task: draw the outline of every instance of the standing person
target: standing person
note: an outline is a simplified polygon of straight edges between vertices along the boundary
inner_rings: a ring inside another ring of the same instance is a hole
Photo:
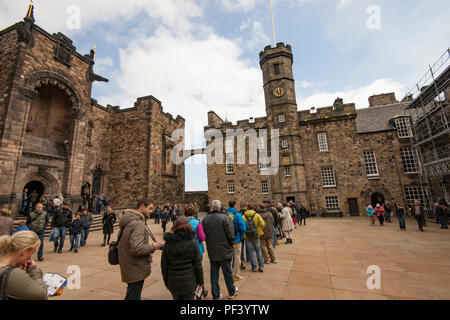
[[[261,216],[252,209],[255,207],[253,204],[247,204],[245,214],[244,212],[243,218],[246,224],[246,231],[245,236],[246,245],[249,250],[249,256],[252,267],[252,272],[264,272],[264,260],[262,256],[261,249],[261,242],[260,238],[264,235],[264,231],[265,223]],[[255,253],[257,258],[258,262],[259,269],[257,271],[257,265],[255,259]]]
[[[0,236],[11,236],[14,230],[14,220],[10,217],[12,213],[10,210],[4,209],[0,209]]]
[[[103,229],[103,233],[104,237],[102,247],[106,247],[105,246],[110,244],[110,238],[114,231],[114,224],[116,223],[117,219],[115,212],[113,211],[111,206],[109,206],[107,210],[106,214],[104,214],[102,219]]]
[[[420,201],[416,200],[415,200],[413,205],[412,206],[412,213],[414,216],[418,224],[419,229],[422,233],[424,230],[423,228],[424,224],[423,225],[424,220],[425,212],[423,207],[421,206]]]
[[[274,223],[273,221],[272,240],[272,247],[275,248],[276,246],[277,238],[276,231],[279,225],[279,222],[280,220],[278,215],[276,209],[273,208],[271,204],[271,201],[265,200],[263,203],[265,210],[267,210],[271,213]]]
[[[369,204],[366,210],[367,216],[368,214],[369,220],[371,225],[375,225],[375,210],[374,210],[372,205],[370,204]]]
[[[112,202],[110,198],[106,196],[105,196],[103,200],[104,209],[104,213],[108,212],[107,211],[108,206],[111,206],[112,204]]]
[[[81,220],[82,213],[77,213],[75,218],[72,222],[69,228],[70,228],[70,239],[71,247],[69,251],[75,250],[74,251],[74,253],[78,253],[78,249],[80,237],[84,226],[84,224],[83,220]]]
[[[35,207],[35,206],[39,200],[39,195],[36,190],[33,190],[29,198],[30,202],[29,211],[30,213]]]
[[[241,267],[241,250],[242,246],[241,244],[244,239],[244,235],[246,231],[246,225],[241,213],[236,209],[236,201],[229,201],[229,207],[227,210],[227,214],[230,218],[232,220],[235,232],[234,249],[233,260],[232,264],[233,268],[233,280],[238,281],[242,280],[242,276],[240,275]]]
[[[274,228],[274,220],[271,212],[268,207],[264,206],[263,210],[260,214],[265,223],[263,231],[265,233],[261,237],[261,249],[265,265],[270,263],[277,264],[276,260],[273,248],[274,248],[272,244]]]
[[[70,226],[73,219],[73,214],[71,208],[70,210],[71,204],[68,202],[64,202],[62,209],[57,211],[52,220],[52,228],[54,229],[53,234],[54,248],[54,252],[58,251],[59,254],[61,254],[64,246],[65,236],[67,231]]]
[[[49,217],[46,211],[44,211],[42,203],[37,203],[33,212],[28,216],[26,224],[29,229],[37,234],[40,240],[40,246],[38,252],[38,261],[44,261],[43,255],[43,251],[45,231],[49,221]]]
[[[81,234],[80,246],[83,247],[85,246],[90,232],[90,228],[92,224],[93,220],[92,214],[88,212],[88,210],[89,209],[86,208],[82,209],[82,214],[81,219],[83,222],[83,226]]]
[[[26,211],[28,207],[28,190],[29,189],[25,188],[22,195],[22,204],[21,209],[20,211],[21,215],[26,215]]]
[[[145,199],[138,202],[138,210],[126,210],[120,222],[120,229],[118,239],[118,243],[119,263],[121,272],[122,282],[128,284],[125,300],[141,300],[141,295],[145,279],[150,276],[151,270],[152,254],[161,248],[161,244],[157,242],[149,245],[149,235],[144,222],[146,217],[149,217],[153,206],[149,200]]]
[[[165,244],[161,259],[161,266],[164,283],[171,293],[174,300],[194,300],[195,291],[199,286],[203,287],[204,283],[202,263],[202,257],[195,237],[195,233],[190,222],[184,217],[180,217],[174,224],[170,233],[164,235]],[[189,209],[189,216],[195,215],[195,210]]]
[[[188,208],[185,213],[185,216],[193,229],[195,236],[195,238],[201,255],[202,257],[205,251],[203,244],[203,243],[206,239],[206,236],[204,232],[203,226],[199,219],[195,218],[195,209],[192,208]]]
[[[94,214],[100,214],[101,212],[102,206],[104,203],[104,199],[102,194],[101,194],[97,196],[96,205],[95,204]]]
[[[234,284],[232,267],[231,264],[234,252],[234,245],[235,236],[234,227],[232,222],[227,215],[220,212],[221,208],[221,203],[218,199],[211,202],[211,212],[204,219],[202,223],[206,237],[207,250],[210,261],[210,274],[213,300],[222,300],[222,294],[220,293],[219,278],[219,272],[221,267],[229,295],[229,299],[234,299],[238,293],[238,289]]]
[[[163,234],[166,233],[166,228],[167,224],[169,221],[171,217],[170,216],[170,211],[169,206],[164,206],[163,209],[163,211],[161,215],[161,223],[163,230]]]
[[[288,205],[287,203],[283,203],[283,209],[281,210],[281,214],[280,216],[282,220],[282,229],[284,233],[286,236],[286,240],[285,244],[291,244],[293,243],[291,235],[291,233],[294,229],[294,228],[291,217],[292,217],[292,211]]]
[[[295,208],[295,207],[294,203],[290,202],[292,203],[289,203],[289,207],[290,207],[293,214],[292,215],[292,219],[295,229],[296,227],[296,218],[298,213],[297,212]]]
[[[439,218],[439,221],[441,225],[440,229],[448,229],[447,222],[447,204],[445,200],[441,199],[439,202],[439,206],[436,209],[436,213]]]
[[[159,205],[158,204],[154,212],[155,224],[160,224],[161,212],[162,214],[161,206]]]
[[[298,224],[302,225],[302,221],[305,226],[306,226],[307,210],[300,201],[300,223]]]
[[[395,209],[396,213],[399,223],[400,230],[406,230],[406,224],[405,213],[403,208],[399,202],[395,202]]]
[[[37,251],[40,246],[40,241],[36,233],[31,231],[21,231],[12,236],[4,236],[0,237],[0,278],[7,277],[7,284],[5,289],[5,281],[1,281],[0,286],[0,292],[5,292],[8,299],[15,300],[47,300],[47,287],[44,283],[43,278],[43,273],[32,259],[33,254]]]
[[[384,218],[385,212],[383,207],[379,204],[377,204],[375,209],[375,213],[378,218],[380,225],[383,226],[384,222]]]
[[[283,207],[284,206],[280,203],[278,203],[276,207],[277,213],[280,221],[278,231],[279,231],[279,235],[278,238],[281,239],[285,238],[285,236],[282,229],[282,220],[281,215]]]
[[[384,207],[386,222],[391,223],[392,223],[391,218],[392,209],[390,203],[387,201],[386,201],[383,207]]]

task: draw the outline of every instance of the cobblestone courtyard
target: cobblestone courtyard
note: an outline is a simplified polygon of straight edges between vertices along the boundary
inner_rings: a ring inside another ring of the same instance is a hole
[[[424,233],[418,232],[415,221],[407,219],[407,232],[400,232],[395,217],[392,223],[383,227],[370,225],[366,218],[313,218],[307,220],[307,225],[297,227],[291,245],[282,244],[276,248],[277,264],[265,265],[265,273],[252,273],[249,267],[242,272],[243,280],[236,283],[240,293],[237,299],[244,300],[283,299],[294,300],[321,299],[341,300],[348,299],[450,299],[450,233],[446,230],[440,230],[438,225],[429,222]],[[53,298],[49,300],[123,300],[127,286],[121,282],[119,267],[109,265],[106,258],[108,249],[101,247],[102,237],[100,231],[90,234],[87,246],[77,254],[67,252],[70,247],[67,235],[63,254],[53,253],[53,245],[46,240],[45,245],[45,261],[37,264],[46,272],[59,273],[66,276],[67,266],[78,265],[81,269],[81,290],[64,290],[63,296]],[[153,255],[152,274],[146,281],[142,295],[143,299],[160,300],[168,300],[172,297],[165,287],[161,276],[160,263],[161,251]],[[378,265],[381,269],[381,290],[367,290],[366,281],[369,276],[366,272],[369,265]],[[209,275],[209,261],[205,253],[203,265],[205,275],[206,287],[210,292]],[[158,240],[163,238],[161,227],[152,223],[150,226]],[[221,274],[221,288],[224,298],[228,296],[224,282]],[[117,237],[117,229],[113,239]]]

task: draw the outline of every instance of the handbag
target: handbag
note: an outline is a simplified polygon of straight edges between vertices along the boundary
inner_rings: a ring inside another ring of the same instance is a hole
[[[8,300],[7,292],[9,277],[13,269],[15,269],[15,267],[13,266],[9,266],[5,271],[4,270],[0,276],[0,287],[2,287],[2,283],[3,285],[3,289],[1,294],[1,298],[0,300],[5,301],[3,300]],[[5,278],[5,282],[4,280]],[[4,285],[3,283],[4,282]]]
[[[109,245],[108,260],[109,263],[114,266],[119,264],[119,259],[118,246],[123,232],[121,229],[117,242],[113,242]]]

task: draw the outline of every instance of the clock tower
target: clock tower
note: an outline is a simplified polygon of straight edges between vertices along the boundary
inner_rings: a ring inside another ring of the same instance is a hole
[[[298,114],[295,89],[295,81],[293,75],[293,56],[291,46],[283,43],[278,43],[276,47],[267,46],[260,54],[260,65],[262,70],[268,128],[270,133],[272,129],[278,129],[280,137],[280,161],[279,159],[280,167],[278,173],[271,177],[271,184],[275,201],[286,201],[293,200],[302,202],[307,200],[306,183],[306,179],[299,132]]]

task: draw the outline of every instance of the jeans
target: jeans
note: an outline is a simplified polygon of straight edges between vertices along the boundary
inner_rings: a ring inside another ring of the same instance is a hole
[[[421,230],[423,229],[424,221],[423,217],[420,215],[415,215],[415,217],[417,221],[419,229]]]
[[[441,225],[441,228],[447,228],[446,214],[445,212],[439,215],[439,221]]]
[[[210,261],[210,266],[211,264],[210,270],[211,286],[213,299],[216,300],[220,299],[219,273],[221,267],[223,273],[228,292],[231,297],[236,293],[236,288],[234,284],[233,275],[231,264],[231,259],[227,260],[219,261]]]
[[[25,214],[25,213],[27,209],[27,200],[23,200],[25,201],[22,201],[22,205],[20,211],[22,215]]]
[[[136,283],[128,283],[127,291],[126,295],[125,300],[141,300],[141,295],[143,287],[144,281],[145,280],[143,280]]]
[[[171,292],[172,295],[174,300],[185,300],[187,301],[194,300],[195,292],[184,294],[180,294]]]
[[[38,233],[39,238],[41,242],[38,252],[38,259],[41,259],[43,256],[44,236],[45,238],[45,227],[43,230]]]
[[[404,215],[400,215],[402,216],[397,216],[399,223],[400,229],[406,229],[406,220]]]
[[[391,212],[386,211],[385,214],[385,221],[391,223]]]
[[[276,246],[276,229],[274,226],[273,228],[272,243],[274,249]]]
[[[86,241],[88,238],[90,230],[90,228],[86,228],[88,229],[82,229],[80,244],[82,248],[83,247],[86,245]]]
[[[59,248],[58,249],[58,251],[62,251],[64,244],[65,239],[65,235],[67,231],[67,228],[65,227],[56,227],[54,231],[54,240],[55,248]],[[61,240],[58,247],[58,241],[60,237],[61,239]]]
[[[71,234],[70,237],[71,247],[72,247],[76,250],[78,250],[80,237],[80,234],[75,234],[77,235]]]
[[[249,258],[252,266],[252,270],[256,270],[256,269],[255,252],[258,260],[259,269],[262,270],[264,269],[264,262],[261,251],[260,243],[260,239],[256,239],[247,239],[246,242],[247,246],[249,250]]]

